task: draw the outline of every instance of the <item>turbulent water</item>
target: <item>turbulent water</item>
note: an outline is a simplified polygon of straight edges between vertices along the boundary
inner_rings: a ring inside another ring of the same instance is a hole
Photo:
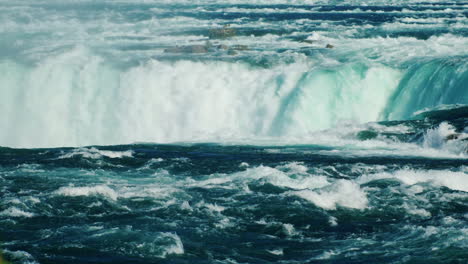
[[[38,0],[0,1],[0,190],[0,258],[13,263],[396,263],[468,263],[468,2],[464,1],[288,0],[135,0]],[[219,36],[219,30],[233,34]]]

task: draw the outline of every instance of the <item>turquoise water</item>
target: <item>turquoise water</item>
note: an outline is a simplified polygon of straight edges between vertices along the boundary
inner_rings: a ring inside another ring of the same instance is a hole
[[[468,259],[468,87],[468,3],[463,1],[296,1],[292,0],[108,1],[0,1],[0,245],[4,258],[14,263],[466,263]],[[232,33],[224,36],[216,35],[222,29]]]

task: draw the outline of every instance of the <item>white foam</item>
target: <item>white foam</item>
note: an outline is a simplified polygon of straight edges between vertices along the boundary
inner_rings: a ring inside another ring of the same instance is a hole
[[[318,190],[304,190],[295,192],[291,192],[291,194],[298,196],[306,200],[311,202],[317,206],[327,210],[335,210],[339,206],[355,209],[364,209],[367,207],[368,201],[366,193],[361,189],[359,185],[351,181],[345,180],[338,180],[329,186]]]
[[[284,255],[284,250],[280,248],[278,249],[267,250],[267,252],[269,252],[271,254],[275,255],[280,256]]]
[[[21,251],[21,250],[16,251],[4,250],[5,255],[6,255],[16,263],[29,264],[39,264],[31,254],[25,251]]]
[[[114,158],[133,157],[133,151],[118,151],[100,150],[93,147],[91,148],[81,148],[75,149],[68,153],[64,154],[59,157],[59,159],[63,159],[70,158],[77,156],[82,156],[83,158],[98,159],[102,158],[103,157]]]
[[[338,226],[338,219],[336,217],[330,216],[329,219],[328,223],[333,227]]]
[[[288,236],[295,236],[299,234],[296,230],[292,224],[286,224],[288,223],[282,225],[282,227],[283,233]]]
[[[447,226],[462,225],[464,224],[463,220],[456,219],[450,216],[448,216],[443,218],[443,224]]]
[[[175,193],[184,193],[180,188],[174,188],[172,179],[166,183],[162,182],[147,184],[143,187],[139,186],[127,186],[119,188],[118,193],[121,198],[139,199],[143,197],[147,198],[150,197],[156,199],[160,199],[165,200],[169,198],[174,196]]]
[[[16,207],[10,207],[0,212],[0,216],[19,217],[30,218],[34,216],[34,214],[29,212],[24,211]]]
[[[43,169],[42,169],[41,165],[37,164],[21,164],[21,165],[16,166],[17,170],[28,173],[42,173],[46,171]]]
[[[400,21],[406,23],[413,23],[430,24],[435,24],[446,23],[448,19],[449,18],[421,18],[407,17],[403,17],[405,18],[401,18]]]
[[[216,228],[223,229],[225,229],[229,227],[234,227],[236,226],[235,222],[232,221],[232,218],[224,217],[216,223],[214,224]]]
[[[247,162],[241,162],[239,166],[241,168],[246,168],[250,166]]]
[[[181,205],[180,206],[180,207],[182,210],[193,211],[193,209],[188,202],[189,201],[183,201]]]
[[[226,209],[225,207],[221,206],[220,206],[216,204],[207,203],[203,201],[202,201],[198,203],[197,202],[196,207],[201,208],[205,208],[209,210],[210,212],[215,213],[220,213]]]
[[[433,235],[435,235],[439,233],[440,231],[441,230],[437,227],[433,226],[428,226],[424,228],[425,230],[424,235],[423,233],[423,237],[427,238]]]
[[[165,257],[168,255],[179,255],[184,254],[185,250],[181,239],[177,234],[173,233],[163,233],[163,237],[164,236],[173,240],[173,244],[165,247],[165,250],[162,256]]]
[[[414,205],[409,205],[408,203],[404,203],[403,206],[404,209],[410,214],[419,216],[425,218],[429,218],[433,215],[431,213],[423,208],[418,208]]]
[[[98,195],[106,197],[112,200],[117,200],[118,196],[117,192],[105,185],[97,185],[99,186],[87,187],[62,187],[58,189],[55,193],[58,195],[69,196],[94,196]]]
[[[323,260],[327,260],[332,258],[333,256],[338,255],[338,253],[332,250],[328,250],[330,251],[325,251],[320,255],[317,257],[316,258],[316,259]]]
[[[406,185],[412,185],[422,183],[428,183],[434,186],[443,186],[453,190],[457,190],[461,191],[468,192],[468,178],[466,172],[459,171],[439,170],[416,170],[405,169],[392,172],[384,172],[375,174],[367,175],[363,175],[356,180],[361,184],[380,179],[396,179],[400,181]]]
[[[215,175],[218,176],[198,183],[197,184],[206,186],[213,185],[222,185],[229,184],[234,186],[232,187],[238,186],[239,183],[245,184],[254,181],[263,181],[279,187],[292,188],[290,189],[320,188],[329,184],[327,177],[318,175],[312,175],[307,172],[307,168],[303,165],[296,163],[290,163],[283,165],[281,165],[275,168],[264,166],[260,166],[252,168],[249,168],[243,171],[229,175]]]
[[[468,151],[468,142],[462,140],[468,138],[468,133],[457,133],[455,127],[454,127],[446,122],[444,122],[434,129],[430,129],[425,133],[424,138],[422,145],[426,148],[445,150],[452,153],[456,153],[464,157],[465,152]],[[447,138],[452,135],[458,135],[458,140],[447,140]]]
[[[152,158],[141,167],[136,170],[144,170],[151,169],[153,165],[159,164],[160,163],[164,161],[164,159],[160,158]]]
[[[338,207],[342,207],[354,209],[363,209],[367,208],[368,202],[367,195],[365,191],[361,189],[358,183],[348,180],[336,180],[327,178],[327,176],[310,174],[305,166],[300,163],[286,163],[275,168],[263,166],[249,168],[244,171],[231,174],[219,174],[211,175],[209,179],[198,181],[190,181],[185,185],[189,185],[206,188],[219,188],[238,189],[247,193],[252,192],[248,187],[253,181],[257,184],[268,183],[279,187],[291,189],[284,194],[298,196],[326,210],[334,210]],[[206,208],[212,212],[218,213],[222,212],[225,208],[215,204],[199,203],[196,207]],[[329,223],[333,226],[337,224],[336,219],[331,218]],[[291,226],[285,226],[287,230]]]

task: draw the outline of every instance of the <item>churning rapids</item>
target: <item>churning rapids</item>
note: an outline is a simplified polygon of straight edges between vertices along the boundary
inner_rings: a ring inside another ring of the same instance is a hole
[[[0,0],[0,263],[212,263],[221,264],[250,263],[468,263],[468,1],[300,0],[94,0]]]

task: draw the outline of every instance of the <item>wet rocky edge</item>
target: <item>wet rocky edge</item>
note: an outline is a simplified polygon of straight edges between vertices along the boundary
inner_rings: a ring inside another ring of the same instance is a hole
[[[223,44],[216,43],[214,44],[209,40],[225,39],[233,37],[237,35],[237,32],[235,28],[231,28],[230,24],[225,24],[222,28],[218,28],[210,29],[208,35],[209,39],[203,44],[188,45],[171,47],[165,49],[163,53],[177,53],[196,54],[200,54],[214,52],[225,52],[229,55],[237,55],[238,51],[242,51],[249,50],[249,47],[246,45],[234,45],[230,46]]]
[[[182,54],[202,54],[220,52],[224,52],[228,55],[238,55],[240,51],[247,51],[252,49],[248,45],[244,45],[240,44],[228,46],[228,45],[217,42],[219,40],[223,40],[234,37],[238,36],[237,29],[233,28],[228,24],[220,28],[210,29],[208,33],[208,40],[203,44],[184,45],[171,47],[164,49],[164,53]],[[317,41],[306,39],[299,40],[301,43],[310,44],[317,44]],[[331,49],[336,47],[328,42],[323,48]]]
[[[452,119],[439,119],[434,117],[418,118],[413,120],[399,121],[384,121],[376,123],[377,124],[388,128],[400,126],[408,127],[408,131],[382,131],[376,127],[372,127],[372,124],[366,129],[361,130],[355,133],[354,137],[362,141],[378,139],[383,139],[401,142],[421,144],[424,140],[424,136],[431,130],[436,130],[444,124],[446,124],[454,130],[441,137],[441,143],[445,144],[449,143],[458,145],[463,153],[468,154],[468,133],[465,129],[468,124],[468,116],[456,116]],[[453,110],[446,110],[449,112]]]
[[[172,47],[164,49],[164,53],[168,53],[191,54],[200,54],[216,52],[225,52],[229,55],[237,55],[239,51],[246,51],[250,49],[247,45],[234,45],[230,46],[223,44],[214,44],[208,41],[204,44],[199,44],[180,46]]]

